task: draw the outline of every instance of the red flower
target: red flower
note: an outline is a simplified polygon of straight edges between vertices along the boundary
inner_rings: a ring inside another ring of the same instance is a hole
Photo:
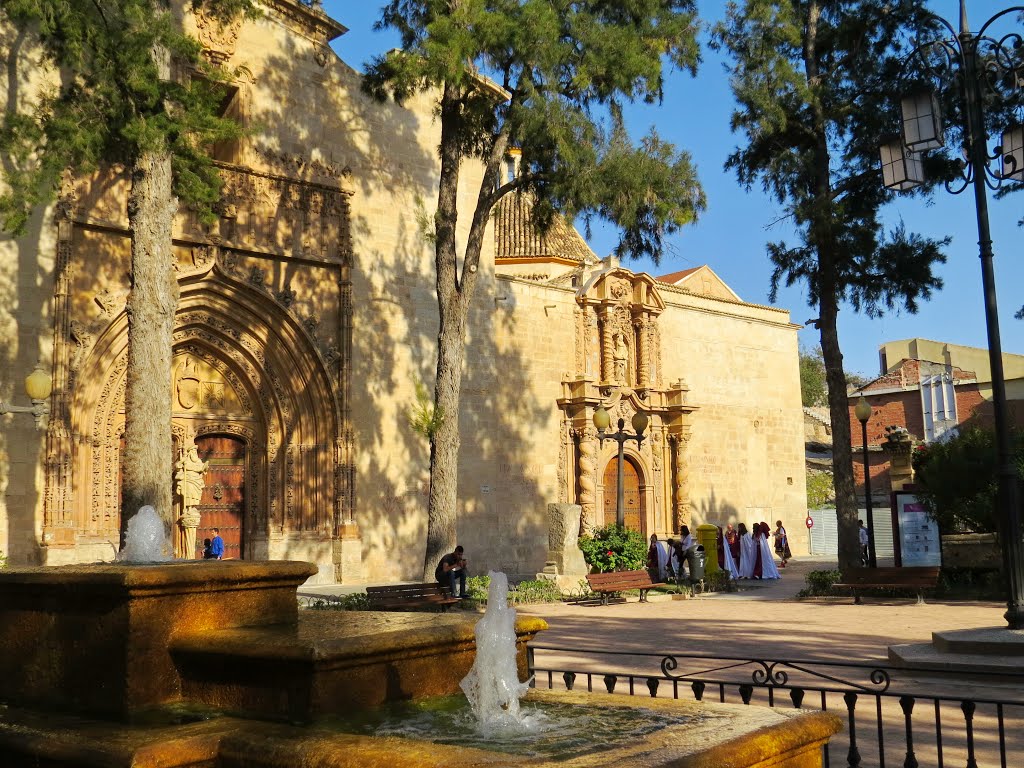
[[[607,553],[608,556],[612,556],[614,554],[612,550],[609,550]]]

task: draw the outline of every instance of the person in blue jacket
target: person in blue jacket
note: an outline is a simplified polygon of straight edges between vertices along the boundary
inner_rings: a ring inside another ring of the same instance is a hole
[[[211,541],[209,553],[210,559],[223,559],[224,553],[224,542],[219,533],[219,528],[212,528],[214,535]]]

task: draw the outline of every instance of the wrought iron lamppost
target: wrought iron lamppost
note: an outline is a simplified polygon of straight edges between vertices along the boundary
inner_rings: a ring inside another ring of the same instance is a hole
[[[44,418],[49,412],[48,399],[52,389],[52,380],[39,363],[25,380],[25,390],[31,401],[32,406],[16,406],[0,401],[0,415],[11,413],[29,413],[34,415],[36,429],[42,429],[45,424]]]
[[[624,432],[625,420],[620,418],[618,422],[618,431],[614,433],[606,433],[610,423],[610,415],[604,407],[598,407],[593,416],[593,422],[598,431],[598,436],[601,443],[608,439],[614,439],[618,444],[616,521],[619,526],[624,526],[624,474],[623,469],[624,455],[624,445],[629,440],[636,440],[638,449],[644,438],[643,433],[647,426],[649,420],[647,414],[642,411],[638,411],[632,416],[631,423],[636,434]]]
[[[868,565],[872,568],[877,567],[870,479],[870,465],[868,452],[867,429],[867,423],[872,413],[871,406],[862,394],[855,407],[855,414],[862,426],[862,437],[863,459],[865,479],[865,493],[868,537]]]
[[[987,187],[998,188],[1005,180],[1024,181],[1024,126],[1015,123],[1003,129],[1001,143],[991,155],[986,149],[985,104],[1009,110],[1023,107],[1022,90],[1024,86],[1024,38],[1018,30],[994,38],[990,32],[995,22],[1024,12],[1024,5],[1001,10],[986,21],[975,35],[969,28],[965,0],[960,0],[960,30],[956,31],[948,21],[936,16],[930,17],[950,32],[949,36],[919,44],[908,56],[905,67],[914,62],[917,71],[941,87],[954,87],[960,103],[960,126],[964,136],[964,158],[960,183],[948,182],[945,187],[954,195],[973,187],[977,221],[992,387],[998,462],[997,517],[1000,521],[1003,566],[1008,584],[1008,609],[1004,616],[1010,629],[1024,629],[1024,544],[1021,527],[1020,484],[1011,459],[1010,442],[987,199]],[[894,190],[910,190],[924,182],[920,153],[943,146],[943,123],[936,90],[925,87],[904,95],[901,102],[903,136],[881,147],[883,185]],[[1000,159],[1000,166],[994,170],[988,163]]]

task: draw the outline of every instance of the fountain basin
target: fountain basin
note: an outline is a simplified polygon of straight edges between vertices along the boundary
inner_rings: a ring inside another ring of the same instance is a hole
[[[303,611],[295,625],[235,628],[181,636],[171,641],[171,651],[182,680],[182,696],[187,701],[249,716],[307,722],[325,715],[347,713],[393,701],[402,701],[459,693],[459,681],[469,672],[475,657],[474,625],[479,616],[458,611],[445,614],[425,613]],[[527,678],[526,643],[548,626],[541,618],[523,617],[516,622],[516,656],[520,679]]]
[[[310,768],[433,768],[456,765],[462,768],[600,768],[625,765],[640,768],[821,768],[821,746],[841,727],[841,720],[831,713],[628,697],[619,695],[541,691],[531,691],[525,701],[554,701],[579,705],[582,718],[594,708],[628,706],[686,717],[687,723],[663,728],[631,743],[609,749],[598,743],[588,752],[558,761],[395,737],[375,737],[346,734],[319,726],[299,727],[278,723],[263,723],[227,717],[172,727],[127,726],[67,716],[54,718],[16,710],[0,711],[0,763],[18,765],[40,757],[51,768],[109,768],[132,765],[136,768]]]
[[[181,698],[181,682],[169,648],[172,638],[230,627],[294,624],[298,614],[295,591],[317,568],[305,562],[181,561],[149,565],[101,564],[0,570],[0,701],[37,708],[129,719],[134,713]]]

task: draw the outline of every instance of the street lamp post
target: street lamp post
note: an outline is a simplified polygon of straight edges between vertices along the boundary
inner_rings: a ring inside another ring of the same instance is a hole
[[[41,430],[45,425],[45,418],[49,411],[48,399],[52,389],[52,380],[39,364],[25,379],[25,390],[32,404],[31,406],[18,406],[0,401],[0,415],[11,413],[28,413],[33,415],[36,427]]]
[[[959,94],[966,161],[963,165],[962,185],[945,184],[954,195],[973,187],[976,211],[991,375],[998,462],[997,517],[1000,521],[1003,565],[1008,583],[1008,609],[1004,616],[1010,629],[1024,629],[1024,544],[1022,540],[1019,479],[1012,463],[1006,398],[987,201],[987,187],[997,188],[1005,180],[1024,181],[1024,126],[1012,125],[1003,131],[1001,144],[991,156],[986,149],[985,100],[1003,106],[1020,105],[1024,63],[1020,53],[1024,38],[1017,30],[996,38],[988,32],[998,20],[1024,13],[1024,5],[1002,10],[983,23],[977,35],[969,30],[965,0],[960,0],[960,31],[940,17],[931,17],[949,31],[950,36],[919,44],[908,57],[927,76],[941,85],[953,84]],[[924,182],[920,153],[943,146],[942,118],[935,92],[919,89],[902,98],[903,137],[881,147],[884,186],[897,190],[911,189]],[[993,171],[988,162],[1001,159],[1001,167]]]
[[[872,413],[872,408],[862,394],[855,408],[855,414],[862,427],[862,442],[865,485],[865,492],[868,538],[868,565],[872,568],[877,567],[871,491],[870,478],[870,467],[867,436],[867,423]]]
[[[606,409],[599,407],[593,415],[593,422],[598,431],[598,436],[601,443],[606,439],[614,439],[618,444],[616,521],[619,526],[624,526],[624,474],[623,469],[624,455],[624,445],[629,440],[636,440],[638,449],[644,438],[643,433],[648,424],[648,415],[642,411],[637,411],[633,416],[631,421],[635,434],[624,432],[625,421],[621,417],[618,421],[618,431],[614,433],[606,433],[610,423],[610,416]]]

